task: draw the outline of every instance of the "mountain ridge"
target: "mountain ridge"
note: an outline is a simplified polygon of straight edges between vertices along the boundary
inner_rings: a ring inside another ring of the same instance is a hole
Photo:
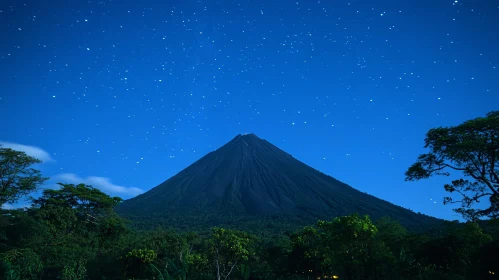
[[[265,216],[280,216],[303,217],[307,220],[346,215],[356,212],[369,215],[375,219],[386,215],[401,221],[404,225],[417,227],[427,224],[435,224],[438,219],[413,212],[409,210],[355,189],[348,185],[303,163],[271,143],[252,134],[239,134],[224,145],[202,157],[178,173],[149,191],[125,201],[118,207],[118,211],[126,217],[131,217],[135,220],[149,216],[164,217],[173,215],[192,216],[211,213],[219,217],[243,217],[250,216],[255,219]]]

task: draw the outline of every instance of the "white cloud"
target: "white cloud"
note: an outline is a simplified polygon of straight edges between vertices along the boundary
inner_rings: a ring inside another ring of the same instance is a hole
[[[0,208],[7,210],[10,210],[22,208],[29,208],[31,205],[27,203],[16,204],[4,203]]]
[[[50,154],[41,148],[34,146],[23,145],[21,144],[8,142],[0,141],[0,145],[1,145],[6,148],[10,148],[14,150],[25,152],[28,155],[36,158],[39,159],[44,162],[48,162],[55,161],[51,158]]]
[[[112,184],[109,178],[103,177],[91,176],[84,178],[78,176],[78,175],[70,173],[65,173],[54,176],[53,175],[53,179],[60,181],[62,183],[78,184],[82,183],[88,185],[90,185],[108,194],[117,195],[126,195],[133,196],[138,195],[144,192],[144,191],[138,188],[132,187],[126,187]]]
[[[2,209],[9,210],[16,209],[16,206],[12,205],[14,204],[4,203],[1,207]]]

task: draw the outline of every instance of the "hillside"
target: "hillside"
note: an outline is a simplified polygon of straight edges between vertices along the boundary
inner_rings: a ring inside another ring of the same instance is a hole
[[[318,219],[328,219],[353,213],[367,214],[375,220],[386,215],[396,219],[409,228],[427,228],[440,222],[440,220],[413,212],[357,190],[301,162],[277,147],[253,134],[238,135],[225,145],[203,157],[171,178],[145,193],[123,202],[117,209],[120,214],[132,220],[135,225],[141,228],[153,228],[159,225],[168,226],[186,230],[191,229],[201,230],[218,225],[255,231],[265,228],[273,232],[289,230],[311,223]]]

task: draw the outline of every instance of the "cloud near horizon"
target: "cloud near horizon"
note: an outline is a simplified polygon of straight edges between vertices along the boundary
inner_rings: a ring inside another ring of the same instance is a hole
[[[75,174],[71,173],[63,173],[54,176],[51,178],[63,183],[78,184],[82,183],[88,185],[90,185],[102,191],[107,194],[114,195],[122,195],[133,196],[141,194],[144,192],[142,189],[134,187],[128,187],[116,185],[112,183],[110,179],[106,177],[90,176],[83,178]]]
[[[31,205],[27,203],[17,203],[13,204],[9,203],[4,203],[4,204],[0,206],[0,208],[1,208],[5,210],[11,210],[23,208],[29,208]]]
[[[18,143],[14,143],[10,142],[0,141],[0,145],[6,148],[9,148],[17,151],[21,151],[26,153],[28,155],[38,159],[42,161],[43,162],[52,162],[56,161],[52,158],[48,152],[39,147],[20,144]]]

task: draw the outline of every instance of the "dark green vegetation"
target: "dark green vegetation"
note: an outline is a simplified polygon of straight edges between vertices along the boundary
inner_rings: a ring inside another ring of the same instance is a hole
[[[408,210],[359,191],[301,162],[275,146],[253,134],[237,136],[229,142],[215,151],[208,154],[163,183],[147,192],[124,202],[116,209],[119,214],[131,220],[136,227],[142,229],[152,229],[158,226],[172,226],[179,229],[203,231],[215,226],[246,230],[255,233],[263,231],[279,234],[310,224],[320,219],[347,215],[351,213],[367,214],[375,220],[385,216],[392,217],[411,229],[426,229],[441,222],[440,220]]]
[[[492,198],[489,208],[471,211],[473,204],[465,204],[467,211],[457,211],[471,220],[465,223],[443,222],[424,232],[409,231],[399,222],[389,217],[383,217],[373,222],[369,217],[352,213],[314,222],[293,232],[279,235],[265,227],[296,227],[295,220],[273,221],[276,216],[268,215],[265,219],[249,221],[242,216],[234,227],[258,227],[251,232],[216,227],[196,233],[184,228],[179,231],[158,228],[147,232],[131,228],[127,220],[117,215],[114,208],[122,202],[120,198],[109,196],[90,186],[82,185],[61,184],[58,190],[45,190],[40,198],[32,198],[32,207],[20,210],[0,210],[0,279],[253,279],[494,279],[499,279],[499,219],[479,220],[467,213],[482,213],[491,216],[497,208]],[[31,165],[37,161],[23,153],[0,147],[0,179],[2,189],[0,201],[14,202],[31,191],[36,190],[45,179]],[[442,149],[436,149],[430,144],[431,153],[435,155],[437,162],[430,164],[425,160],[434,156],[421,156],[416,164],[409,168],[407,175],[411,180],[430,176],[441,155]],[[446,143],[445,151],[453,150],[456,154],[467,153],[465,141],[448,142],[448,134],[435,135],[431,129],[427,136],[427,143]],[[494,176],[497,172],[497,146],[489,145],[487,150],[495,148],[495,153],[486,164],[489,182],[497,192]],[[473,179],[469,184],[476,187],[484,178],[465,169],[464,175]],[[491,113],[485,118],[475,120],[474,124],[495,123],[498,113]],[[482,125],[468,127],[466,134],[483,133]],[[482,188],[467,188],[467,195],[480,195]],[[452,193],[459,188],[453,183],[444,187]],[[498,133],[487,132],[492,142],[497,140]],[[171,220],[186,218],[179,214]],[[458,145],[463,145],[463,151],[458,152]],[[451,165],[463,169],[463,165]]]

